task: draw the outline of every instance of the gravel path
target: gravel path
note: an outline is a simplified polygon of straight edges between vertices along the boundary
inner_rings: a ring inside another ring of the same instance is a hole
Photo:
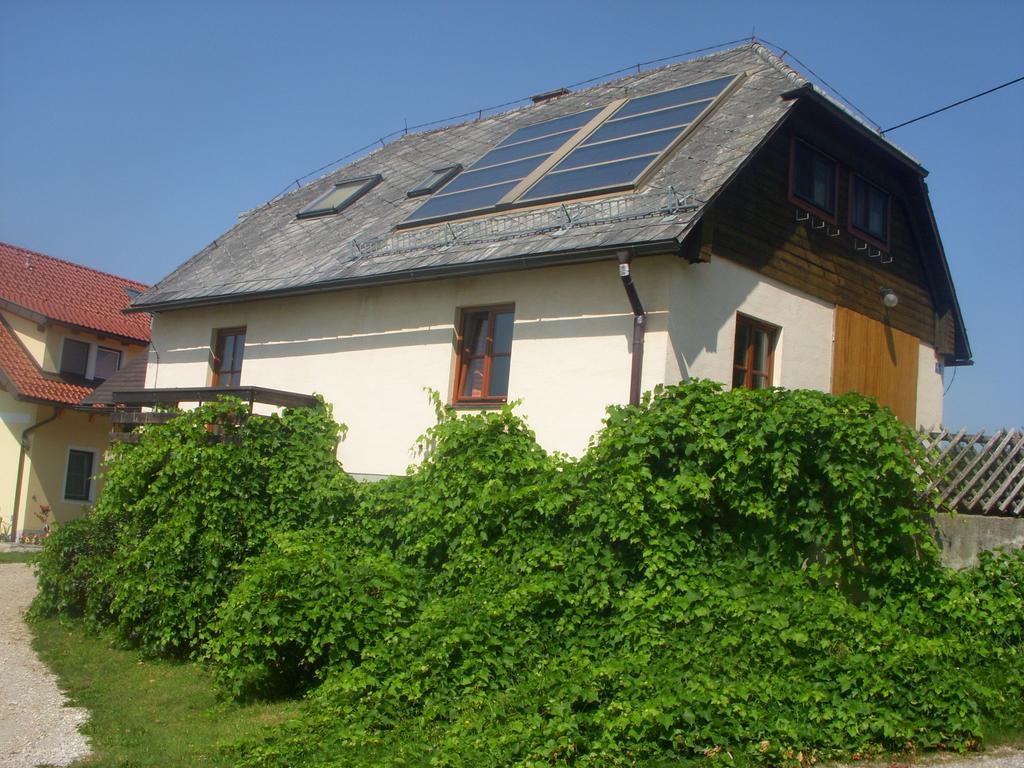
[[[964,755],[949,753],[932,754],[926,753],[913,761],[898,760],[894,761],[829,764],[821,768],[1024,768],[1024,750],[1008,747],[997,747],[987,752]]]
[[[30,565],[14,563],[0,564],[0,768],[33,768],[38,765],[66,766],[90,753],[88,742],[77,728],[89,718],[86,709],[66,707],[66,699],[57,686],[55,677],[39,660],[30,647],[31,635],[22,617],[36,592],[36,581]]]

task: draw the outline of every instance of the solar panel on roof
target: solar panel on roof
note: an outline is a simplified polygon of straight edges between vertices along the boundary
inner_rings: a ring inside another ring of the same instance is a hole
[[[496,206],[506,194],[538,167],[601,110],[592,109],[518,129],[487,153],[456,179],[441,189],[405,220],[405,223],[469,214]]]
[[[617,102],[517,129],[407,217],[403,226],[471,215],[497,208],[587,195],[633,187],[660,160],[739,78],[733,75]]]
[[[613,113],[594,133],[570,152],[518,199],[523,202],[541,201],[549,198],[589,194],[634,186],[642,175],[680,138],[687,128],[702,116],[718,96],[736,77],[732,76],[629,100]]]

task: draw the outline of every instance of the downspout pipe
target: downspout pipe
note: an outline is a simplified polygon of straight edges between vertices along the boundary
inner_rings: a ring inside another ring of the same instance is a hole
[[[62,413],[62,408],[55,408],[53,415],[28,427],[22,432],[20,453],[18,463],[15,494],[13,507],[11,531],[11,540],[14,544],[17,540],[21,492],[24,472],[25,460],[30,445],[29,438],[30,434],[41,427],[57,419]]]
[[[619,251],[618,256],[619,274],[634,316],[631,358],[630,392],[629,399],[629,405],[639,405],[640,397],[644,341],[646,325],[646,315],[631,276],[631,268],[632,254],[628,251]]]

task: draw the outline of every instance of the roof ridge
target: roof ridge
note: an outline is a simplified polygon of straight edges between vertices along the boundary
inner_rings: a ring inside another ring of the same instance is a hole
[[[749,44],[750,48],[762,58],[786,77],[799,85],[802,85],[810,82],[807,77],[797,70],[785,63],[785,61],[760,42],[755,40]]]
[[[463,126],[482,123],[494,119],[505,118],[514,113],[534,108],[538,105],[534,103],[524,103],[519,106],[492,112],[485,116],[447,123],[430,128],[407,131],[393,140],[375,147],[366,154],[326,171],[302,186],[282,194],[248,210],[239,215],[232,227],[192,257],[197,256],[235,229],[245,218],[259,210],[291,197],[298,192],[336,173],[343,168],[348,167],[366,159],[388,147],[396,146],[409,139],[416,139]],[[588,84],[586,88],[570,91],[566,96],[576,96],[617,81],[640,78],[674,67],[701,61],[746,49],[754,50],[759,44],[747,42],[738,45],[711,52],[700,56],[673,61],[645,70]],[[784,75],[786,70],[794,74],[802,83],[805,79],[780,61]],[[509,104],[529,101],[530,97],[523,97]],[[471,116],[473,111],[462,113],[462,117]],[[486,107],[476,111],[481,112],[486,111]],[[445,117],[436,122],[444,122]],[[188,263],[190,259],[180,266],[182,267]],[[384,137],[375,143],[383,142]],[[787,74],[788,79],[795,79]],[[170,277],[173,272],[164,278]]]
[[[786,77],[794,82],[795,87],[809,87],[816,93],[887,144],[894,150],[920,167],[921,162],[917,157],[890,139],[855,106],[842,97],[829,86],[825,88],[820,87],[811,79],[789,65],[762,42],[753,42],[751,48]],[[783,55],[788,52],[787,48],[783,50]]]
[[[123,283],[129,283],[134,286],[138,286],[144,289],[150,287],[148,284],[118,275],[65,259],[60,258],[40,252],[11,243],[0,241],[0,247],[7,247],[33,256],[37,256],[47,260],[53,261],[79,269],[85,270],[101,276],[112,278]]]
[[[590,83],[584,88],[570,91],[566,96],[576,96],[607,85],[614,82],[637,78],[668,69],[709,59],[753,47],[753,43],[744,43],[699,56],[668,62],[656,67],[623,75],[621,77],[611,76],[606,80]],[[537,104],[525,103],[520,106],[512,107],[491,113],[483,117],[450,123],[419,131],[411,131],[395,139],[387,145],[395,144],[409,137],[421,137],[460,126],[508,116],[517,112],[534,108]],[[512,103],[529,101],[530,97],[524,97]],[[463,115],[472,115],[469,111]],[[552,100],[553,104],[559,100]]]

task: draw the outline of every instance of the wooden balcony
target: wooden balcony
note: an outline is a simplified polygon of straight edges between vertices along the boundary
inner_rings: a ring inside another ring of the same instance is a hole
[[[169,406],[177,409],[183,402],[201,404],[227,397],[238,398],[248,405],[245,414],[239,414],[237,423],[242,423],[253,414],[253,407],[257,404],[291,408],[316,406],[317,400],[313,396],[291,392],[260,387],[203,387],[199,388],[162,388],[115,391],[112,398],[113,408],[111,415],[112,429],[110,436],[111,441],[137,443],[140,435],[133,431],[137,426],[167,423],[179,414],[175,411],[142,411],[142,407]],[[224,424],[212,424],[208,427],[211,441],[224,441],[237,437],[225,434]]]

